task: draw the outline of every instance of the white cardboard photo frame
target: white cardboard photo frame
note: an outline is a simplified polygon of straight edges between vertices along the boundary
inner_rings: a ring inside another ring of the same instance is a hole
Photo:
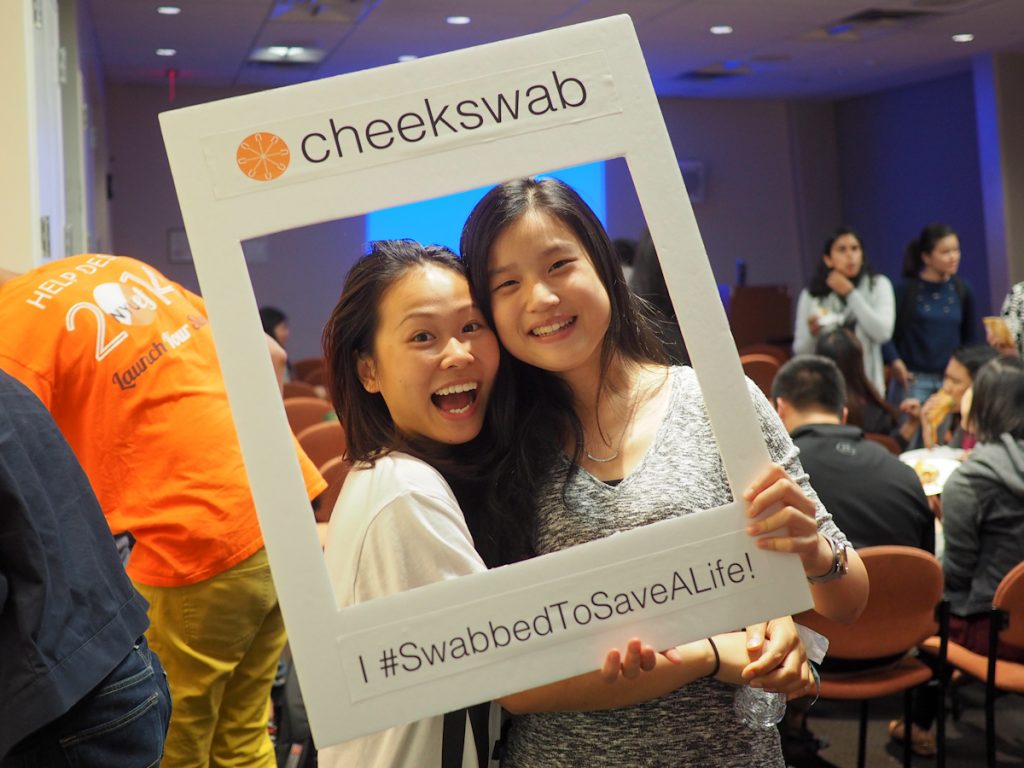
[[[741,502],[664,522],[510,566],[337,610],[266,347],[241,243],[255,237],[594,161],[624,156],[652,234],[706,402],[734,499],[770,461],[715,284],[632,23],[625,15],[447,54],[163,113],[159,118],[312,728],[319,747],[595,669],[607,650],[634,636],[663,648],[812,606],[799,558],[758,550],[748,535]],[[414,670],[389,668],[387,654],[414,642],[420,648],[461,637],[465,655]],[[498,94],[521,94],[518,116],[493,117]],[[632,610],[603,615],[618,595]]]

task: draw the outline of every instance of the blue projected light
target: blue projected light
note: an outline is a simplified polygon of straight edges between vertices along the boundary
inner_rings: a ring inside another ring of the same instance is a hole
[[[402,238],[410,238],[425,244],[439,244],[447,246],[457,253],[462,227],[471,210],[491,187],[487,187],[443,197],[374,212],[365,217],[366,241]],[[540,177],[550,176],[557,178],[574,188],[593,210],[603,225],[607,226],[605,178],[605,165],[602,161],[558,171],[536,175]]]

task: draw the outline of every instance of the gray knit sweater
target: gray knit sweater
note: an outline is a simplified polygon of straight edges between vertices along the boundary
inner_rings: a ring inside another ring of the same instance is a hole
[[[681,766],[716,768],[778,767],[783,765],[777,730],[755,730],[737,721],[732,708],[735,687],[704,678],[661,698],[626,708],[595,712],[524,715],[513,717],[503,766],[517,768]],[[665,519],[726,504],[733,500],[693,369],[682,367],[671,370],[671,404],[646,456],[627,478],[615,486],[601,482],[582,469],[572,479],[563,504],[561,489],[569,466],[567,459],[554,472],[539,498],[536,544],[539,555]],[[813,500],[818,501],[797,459],[797,452],[770,405],[756,387],[749,385],[772,459],[786,468]],[[825,533],[843,538],[819,502],[818,525]]]

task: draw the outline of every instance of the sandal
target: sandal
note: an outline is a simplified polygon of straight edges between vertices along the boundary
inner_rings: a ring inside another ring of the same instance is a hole
[[[912,725],[911,732],[911,749],[914,754],[925,757],[935,756],[937,750],[935,736],[929,731],[924,730],[916,725]],[[905,742],[905,729],[903,720],[892,720],[889,724],[889,733],[891,738],[901,743]]]

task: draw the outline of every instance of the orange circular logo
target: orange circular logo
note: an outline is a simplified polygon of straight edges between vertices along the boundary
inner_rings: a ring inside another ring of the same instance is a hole
[[[269,132],[257,132],[247,137],[240,143],[236,152],[236,161],[241,171],[248,177],[257,181],[270,181],[282,175],[288,167],[290,160],[290,150],[282,138]]]

